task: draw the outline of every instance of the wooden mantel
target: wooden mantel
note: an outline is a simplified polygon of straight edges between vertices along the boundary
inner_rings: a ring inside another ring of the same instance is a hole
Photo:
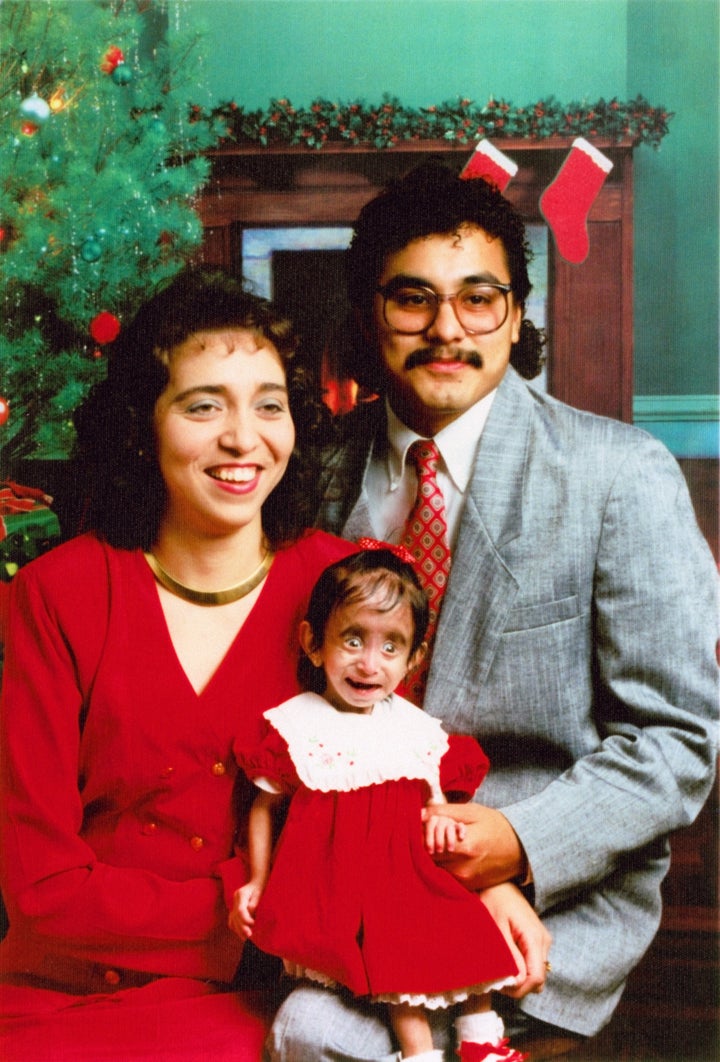
[[[588,221],[590,252],[584,264],[572,266],[557,255],[550,240],[548,328],[551,350],[548,380],[550,392],[572,405],[628,421],[632,420],[633,251],[633,209],[632,142],[613,143],[599,139],[593,143],[615,164],[591,209]],[[392,177],[400,175],[425,158],[439,155],[460,163],[473,149],[443,141],[407,141],[385,150],[359,145],[330,144],[317,151],[300,146],[238,147],[211,152],[211,178],[196,204],[205,230],[202,258],[208,263],[236,269],[241,257],[242,229],[250,226],[351,225],[362,207]],[[550,184],[571,148],[572,139],[555,137],[542,140],[512,139],[492,141],[520,167],[505,193],[529,222],[542,222],[538,207],[541,192]]]

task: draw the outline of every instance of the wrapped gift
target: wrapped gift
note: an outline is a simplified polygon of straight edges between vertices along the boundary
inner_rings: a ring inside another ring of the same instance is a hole
[[[8,479],[0,483],[0,580],[8,582],[21,566],[60,542],[61,532],[59,520],[50,508],[53,499],[40,489],[20,485]]]

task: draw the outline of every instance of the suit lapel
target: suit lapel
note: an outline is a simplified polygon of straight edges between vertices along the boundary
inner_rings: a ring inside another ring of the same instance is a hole
[[[486,678],[518,590],[518,583],[502,557],[502,548],[522,533],[522,499],[529,440],[532,402],[526,387],[510,368],[499,388],[483,433],[462,517],[433,656],[425,704],[430,713],[435,708],[451,729],[465,718]]]
[[[376,434],[384,427],[384,403],[380,400],[360,405],[355,411],[344,416],[338,426],[339,440],[331,445],[323,456],[323,470],[319,487],[320,505],[314,525],[351,540],[364,535],[372,535],[368,508],[362,488],[363,480]]]

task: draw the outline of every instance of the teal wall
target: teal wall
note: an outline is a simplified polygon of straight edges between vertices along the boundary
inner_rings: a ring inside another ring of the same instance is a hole
[[[465,95],[480,101],[494,93],[521,103],[552,93],[562,100],[624,92],[626,76],[627,0],[361,0],[186,0],[195,18],[211,32],[214,57],[205,92],[213,99],[231,99],[250,107],[265,105],[271,95],[286,97],[301,105],[318,96],[341,99],[364,98],[370,102],[389,91],[410,106],[422,106]]]
[[[616,96],[627,100],[638,93],[676,113],[659,151],[643,145],[636,150],[635,279],[635,370],[636,420],[667,441],[680,457],[717,453],[718,333],[718,0],[183,0],[183,17],[207,32],[209,61],[199,76],[198,101],[205,104],[231,100],[250,108],[265,106],[271,97],[287,97],[299,106],[321,96],[343,101],[359,98],[374,102],[386,91],[412,107],[468,96],[479,102],[494,94],[521,105],[552,94],[562,102]]]

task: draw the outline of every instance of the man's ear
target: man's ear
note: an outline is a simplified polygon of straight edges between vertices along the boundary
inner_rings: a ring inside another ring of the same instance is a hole
[[[512,320],[511,343],[515,344],[519,342],[521,325],[524,314],[524,307],[518,304],[513,307],[512,314]]]
[[[428,650],[428,646],[426,642],[422,642],[408,660],[408,664],[407,673],[414,671],[421,663],[426,655]]]
[[[314,634],[308,620],[303,620],[300,625],[299,630],[299,639],[301,647],[315,667],[320,667],[322,662],[320,649],[316,646]]]

